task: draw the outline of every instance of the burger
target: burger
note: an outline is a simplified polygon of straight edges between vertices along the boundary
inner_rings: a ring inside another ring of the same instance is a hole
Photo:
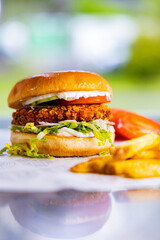
[[[113,143],[114,139],[114,129],[111,122],[109,120],[111,117],[111,110],[106,104],[111,101],[112,94],[112,90],[108,82],[102,77],[94,73],[78,71],[67,71],[65,72],[52,72],[31,76],[16,83],[12,89],[8,97],[8,106],[17,110],[13,114],[11,130],[11,140],[12,146],[6,145],[6,148],[10,154],[23,155],[31,157],[72,156],[90,156],[109,150]]]
[[[111,213],[112,205],[111,199],[108,193],[102,192],[82,192],[71,190],[67,190],[54,193],[49,193],[41,194],[43,193],[19,195],[17,199],[9,203],[10,209],[16,221],[24,228],[29,230],[34,233],[47,237],[51,238],[70,239],[83,237],[94,233],[102,228],[104,224],[108,221]]]

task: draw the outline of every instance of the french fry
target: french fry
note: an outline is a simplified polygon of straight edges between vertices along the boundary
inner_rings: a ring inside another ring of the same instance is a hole
[[[74,166],[70,169],[72,172],[81,173],[102,173],[104,172],[104,168],[107,162],[110,161],[111,157],[112,156],[104,156],[102,157],[97,157],[93,158],[90,160],[89,161],[80,163]]]
[[[152,132],[152,133],[147,134],[138,138],[132,139],[134,140],[129,140],[116,147],[111,150],[111,154],[113,155],[113,159],[116,160],[126,160],[132,158],[137,154],[137,152],[146,150],[158,147],[160,143],[160,136],[157,134]]]
[[[160,151],[160,142],[159,145],[153,148],[151,149],[155,151]]]
[[[107,174],[112,174],[117,175],[134,178],[140,178],[155,177],[159,177],[160,175],[160,159],[154,160],[156,159],[133,159],[135,160],[122,161],[118,161],[108,162],[104,168],[104,173]]]
[[[116,175],[123,176],[131,178],[140,178],[155,177],[159,177],[160,175],[160,159],[154,160],[156,159],[136,159],[125,161],[110,161],[110,157],[108,156],[104,156],[106,157],[100,157],[94,158],[86,162],[84,162],[80,163],[73,167],[71,169],[72,172],[81,173],[95,173],[112,175]]]
[[[150,133],[141,137],[131,140],[127,141],[113,149],[112,149],[111,153],[112,155],[100,157],[93,158],[87,162],[83,162],[71,168],[71,172],[82,173],[93,173],[106,174],[123,176],[133,178],[160,177],[160,151],[158,150],[160,145],[160,136],[155,133]]]
[[[147,151],[138,152],[133,158],[136,159],[160,159],[160,151],[149,150]]]

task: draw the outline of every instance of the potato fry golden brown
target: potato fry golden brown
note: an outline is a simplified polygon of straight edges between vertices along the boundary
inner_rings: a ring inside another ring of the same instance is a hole
[[[71,168],[71,172],[82,173],[96,173],[103,174],[116,175],[133,178],[141,178],[156,177],[160,177],[160,151],[158,150],[160,145],[160,136],[155,133],[150,133],[141,137],[131,140],[125,142],[115,148],[111,150],[111,155],[100,157],[96,157],[86,162],[83,162]]]
[[[118,161],[110,162],[105,166],[104,171],[105,174],[112,174],[119,175],[127,177],[136,178],[158,177],[160,177],[160,158],[159,160],[151,159],[133,159],[135,160],[122,161]]]
[[[84,162],[80,163],[73,167],[71,169],[72,172],[81,173],[95,173],[112,175],[116,175],[128,177],[133,178],[140,178],[155,177],[159,177],[160,175],[160,158],[159,160],[151,159],[137,159],[125,161],[110,161],[110,158],[107,156],[103,157],[100,157],[94,158],[86,162]]]
[[[104,168],[107,162],[110,161],[111,157],[112,156],[105,156],[101,157],[97,157],[93,158],[90,160],[89,161],[80,163],[72,167],[71,170],[72,172],[81,173],[104,173]]]
[[[138,153],[136,152],[147,150],[158,147],[160,143],[160,136],[157,134],[152,132],[152,133],[147,134],[138,138],[136,138],[132,140],[127,141],[116,147],[111,150],[111,154],[113,155],[113,159],[116,160],[124,160],[132,158]]]
[[[160,151],[149,150],[147,151],[138,152],[133,158],[136,159],[160,159]]]

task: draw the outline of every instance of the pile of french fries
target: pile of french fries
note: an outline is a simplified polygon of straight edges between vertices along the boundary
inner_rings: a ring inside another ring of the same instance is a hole
[[[82,173],[96,173],[103,174],[116,175],[133,178],[141,178],[156,177],[160,177],[160,136],[157,134],[152,132],[140,137],[127,141],[116,147],[111,149],[110,155],[105,156],[101,157],[96,157],[86,162],[83,162],[71,168],[71,172]]]

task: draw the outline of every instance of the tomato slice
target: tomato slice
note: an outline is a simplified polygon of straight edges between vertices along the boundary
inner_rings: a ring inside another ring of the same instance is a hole
[[[160,123],[150,119],[142,116],[138,114],[134,113],[124,110],[120,109],[112,108],[112,117],[111,121],[115,122],[115,127],[116,135],[122,136],[123,137],[127,139],[130,139],[138,137],[150,132],[155,132],[159,134],[160,134]]]
[[[62,100],[64,99],[59,100],[61,106],[62,105],[72,105],[77,104],[75,105],[84,104],[97,104],[106,103],[110,102],[110,99],[107,99],[106,96],[98,96],[94,97],[89,97],[87,98],[81,97],[78,99],[77,99],[70,101]]]

